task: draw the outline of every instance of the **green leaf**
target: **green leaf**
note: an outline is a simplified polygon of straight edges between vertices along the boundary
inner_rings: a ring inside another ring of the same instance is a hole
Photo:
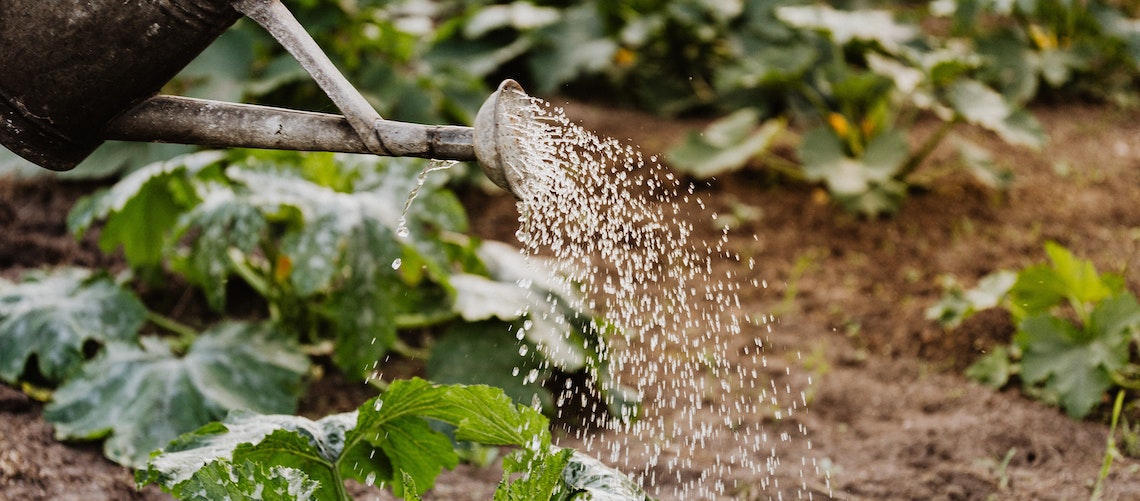
[[[1091,261],[1078,259],[1069,251],[1055,242],[1046,242],[1045,249],[1047,254],[1058,277],[1064,282],[1067,296],[1084,303],[1096,303],[1117,292],[1107,285],[1095,268]]]
[[[1000,389],[1006,385],[1014,371],[1010,358],[1009,349],[1004,346],[995,346],[992,351],[968,367],[964,373],[967,377],[993,389]]]
[[[304,298],[320,292],[331,292],[328,302],[323,305],[324,312],[335,321],[334,361],[351,379],[361,379],[383,355],[395,340],[400,278],[391,264],[406,251],[396,239],[395,233],[400,213],[399,203],[370,192],[340,193],[285,172],[263,172],[250,168],[230,167],[226,175],[254,192],[249,198],[264,213],[275,213],[282,207],[293,207],[301,214],[302,224],[289,227],[281,242],[281,251],[292,264],[288,277],[298,296]]]
[[[329,416],[315,422],[299,416],[279,415],[261,415],[248,412],[236,411],[229,414],[222,423],[212,423],[178,438],[151,457],[145,470],[137,472],[136,479],[141,484],[156,483],[177,497],[186,497],[191,487],[208,483],[216,476],[232,478],[241,476],[240,466],[249,463],[257,465],[257,470],[248,473],[256,475],[259,482],[265,480],[265,474],[285,468],[304,472],[316,499],[338,499],[342,483],[333,466],[344,450],[346,433],[355,421],[356,412]]]
[[[201,202],[180,217],[174,231],[174,241],[188,234],[194,234],[183,266],[179,267],[191,281],[202,287],[211,306],[220,312],[224,307],[227,278],[233,271],[233,264],[229,254],[231,248],[246,254],[251,254],[264,237],[268,226],[266,218],[247,200],[235,193],[231,187],[218,184],[210,184],[201,188]]]
[[[898,131],[884,131],[870,141],[861,159],[848,157],[844,151],[840,138],[829,128],[820,127],[809,131],[804,137],[799,149],[804,177],[810,180],[824,181],[832,194],[850,209],[869,214],[894,211],[905,192],[905,185],[894,179],[909,155],[909,150],[904,136]]]
[[[543,50],[534,50],[530,59],[531,73],[535,79],[535,92],[546,93],[554,91],[558,86],[581,76],[601,73],[611,68],[614,54],[618,49],[618,44],[602,31],[604,25],[595,7],[586,3],[566,9],[558,22],[542,28],[536,35]]]
[[[1127,343],[1127,339],[1140,325],[1140,308],[1135,297],[1130,293],[1126,292],[1098,303],[1092,312],[1086,329],[1091,337],[1095,339],[1110,339],[1114,344],[1121,342]],[[1112,370],[1122,369],[1124,365],[1115,365],[1107,367]],[[1128,351],[1126,346],[1123,351]],[[1123,342],[1120,338],[1124,338]]]
[[[439,386],[417,378],[394,382],[385,393],[361,406],[356,427],[347,433],[345,454],[357,457],[371,456],[371,448],[378,447],[391,466],[383,471],[365,469],[341,460],[340,471],[347,477],[362,479],[373,473],[375,478],[392,483],[395,494],[400,495],[399,471],[411,474],[420,493],[432,488],[436,476],[443,467],[452,468],[458,459],[447,437],[427,426],[423,419],[432,419],[456,426],[455,439],[491,445],[525,445],[536,439],[541,443],[549,443],[548,420],[531,408],[516,405],[499,389],[486,386]]]
[[[517,403],[529,405],[536,401],[541,402],[544,408],[551,408],[552,398],[543,385],[548,376],[534,347],[517,339],[514,333],[518,327],[512,324],[491,321],[472,324],[459,324],[451,326],[434,346],[426,367],[428,377],[435,382],[446,384],[485,384],[501,388]],[[527,355],[519,355],[524,350]]]
[[[177,497],[207,496],[216,499],[252,493],[261,483],[278,495],[282,479],[296,490],[312,494],[312,499],[343,500],[348,498],[340,487],[345,478],[354,478],[370,485],[379,482],[392,485],[393,493],[414,500],[430,488],[441,469],[455,465],[455,452],[447,437],[428,426],[428,419],[454,425],[456,439],[491,445],[505,445],[522,447],[504,461],[504,476],[494,499],[524,500],[565,499],[578,492],[599,499],[649,499],[628,478],[590,458],[551,446],[547,419],[529,407],[515,405],[501,390],[485,386],[439,386],[420,379],[394,381],[384,394],[363,404],[356,412],[333,415],[314,422],[302,417],[232,412],[223,423],[212,423],[179,438],[153,456],[146,470],[135,474],[140,484],[156,482]]]
[[[203,152],[177,157],[168,161],[153,164],[133,172],[112,187],[78,203],[68,215],[68,228],[79,237],[98,220],[106,220],[99,239],[100,247],[107,253],[121,246],[128,261],[135,267],[151,267],[161,263],[165,240],[184,207],[183,202],[189,191],[177,188],[177,182],[188,173],[195,173],[219,162],[224,158],[221,152]]]
[[[1089,62],[1080,56],[1074,51],[1068,50],[1044,50],[1038,53],[1041,76],[1051,87],[1058,88],[1068,83],[1073,76],[1074,71],[1078,71],[1087,68]]]
[[[501,389],[482,385],[467,386],[461,385],[441,386],[416,378],[394,382],[385,393],[363,405],[360,420],[357,426],[360,437],[368,437],[370,432],[382,428],[389,421],[406,416],[415,415],[433,419],[456,426],[456,439],[491,445],[525,445],[538,436],[544,435],[548,423],[545,417],[530,407],[515,404]],[[544,440],[550,440],[548,434]]]
[[[110,435],[104,445],[104,453],[109,458],[124,465],[143,466],[149,452],[161,447],[180,434],[194,429],[235,409],[248,409],[260,412],[292,412],[302,387],[301,378],[308,369],[308,360],[296,345],[269,326],[229,323],[204,332],[183,357],[176,357],[165,343],[154,338],[143,338],[141,347],[120,343],[111,344],[96,358],[84,366],[82,373],[59,388],[44,413],[46,419],[55,425],[57,436],[63,439],[98,439]]]
[[[493,501],[524,501],[564,499],[555,495],[572,495],[563,480],[563,473],[574,454],[573,449],[560,449],[553,451],[548,447],[537,452],[523,451],[504,458],[503,464],[504,476],[493,497]],[[522,474],[518,479],[510,480],[515,474]]]
[[[50,381],[58,382],[74,372],[85,359],[83,348],[86,341],[96,341],[102,344],[118,342],[133,342],[146,317],[146,309],[134,295],[120,288],[107,277],[83,269],[69,268],[46,272],[30,272],[17,284],[0,283],[0,379],[13,383],[25,372],[27,359],[35,354],[39,372]]]
[[[978,310],[986,309],[998,306],[1016,281],[1016,274],[1007,270],[1000,270],[991,273],[980,279],[976,287],[967,291],[965,295],[968,301]]]
[[[518,319],[528,311],[532,303],[527,296],[527,291],[514,283],[499,282],[483,276],[471,274],[458,274],[450,277],[449,282],[455,290],[455,298],[453,307],[463,320],[470,322],[477,322],[494,318],[506,321]]]
[[[840,11],[828,5],[798,5],[778,7],[775,12],[779,20],[793,27],[827,32],[836,44],[844,45],[853,40],[876,42],[889,51],[896,50],[904,43],[916,38],[920,32],[916,27],[902,24],[894,20],[891,11],[878,10]]]
[[[396,496],[405,496],[404,487],[408,483],[402,480],[405,475],[410,477],[412,486],[423,486],[423,490],[412,492],[417,495],[434,486],[435,480],[443,468],[452,469],[458,464],[458,457],[454,451],[451,440],[447,436],[432,429],[428,422],[418,416],[403,416],[389,421],[385,424],[381,440],[372,441],[387,457],[393,471],[399,473],[398,478],[392,478],[393,491]]]
[[[413,476],[407,472],[401,471],[401,484],[405,500],[416,501],[420,501],[422,498],[418,495],[419,489],[417,489],[415,480]]]
[[[1044,265],[1037,265],[1025,268],[1018,275],[1017,281],[1010,290],[1010,301],[1011,311],[1015,319],[1021,319],[1047,311],[1057,305],[1066,297],[1068,290],[1067,285],[1054,269]]]
[[[785,128],[784,122],[779,120],[767,121],[757,129],[760,118],[759,113],[753,108],[745,108],[712,123],[702,133],[690,132],[683,141],[666,152],[666,157],[671,166],[698,179],[707,179],[745,167],[751,159],[770,148],[774,140]]]
[[[932,320],[937,320],[944,328],[953,328],[978,311],[998,306],[1005,298],[1010,290],[1016,282],[1018,274],[1007,270],[1000,270],[991,273],[980,279],[975,287],[964,291],[953,279],[948,279],[949,284],[945,285],[946,292],[940,302],[927,310],[926,317]]]
[[[580,453],[575,453],[563,471],[563,480],[572,492],[580,492],[588,495],[587,499],[595,499],[602,500],[606,499],[636,501],[652,501],[653,499],[633,482],[628,476],[606,465],[594,458]]]
[[[503,28],[510,28],[518,30],[524,30],[537,28],[557,22],[560,16],[560,11],[554,8],[536,6],[530,2],[518,1],[503,5],[490,5],[478,10],[463,26],[464,34],[467,38],[476,39],[491,31]]]
[[[1023,318],[1047,311],[1067,299],[1083,318],[1089,306],[1114,294],[1122,289],[1122,285],[1110,275],[1100,275],[1090,261],[1078,259],[1065,248],[1053,242],[1046,242],[1046,251],[1051,261],[1050,265],[1039,265],[1026,268],[1018,274],[1018,279],[1010,290],[1011,310],[1016,318]]]
[[[1013,182],[1013,173],[1008,169],[1002,169],[996,165],[990,152],[982,147],[965,139],[955,138],[960,157],[966,169],[975,180],[992,189],[1007,190]]]
[[[1033,116],[1024,110],[1016,110],[1001,94],[976,80],[960,79],[949,86],[946,92],[946,98],[955,112],[968,122],[988,129],[996,133],[1006,142],[1035,149],[1040,148],[1046,139],[1043,129]]]
[[[909,145],[903,132],[896,130],[889,130],[880,133],[872,138],[868,143],[862,159],[866,172],[865,176],[869,181],[881,183],[892,180],[909,156]]]
[[[1022,350],[1021,375],[1026,385],[1040,385],[1058,395],[1060,402],[1070,416],[1080,418],[1086,415],[1092,407],[1102,400],[1103,395],[1112,385],[1111,373],[1128,363],[1128,332],[1082,331],[1065,320],[1044,314],[1027,318],[1020,325],[1014,340]],[[1101,321],[1104,327],[1119,324],[1115,321],[1123,318],[1124,304],[1115,305],[1112,299],[1105,304],[1110,304]],[[1132,298],[1130,307],[1139,309]],[[1122,297],[1122,302],[1131,299]]]
[[[297,501],[318,499],[317,494],[320,484],[300,469],[281,466],[264,467],[247,459],[238,466],[224,459],[206,464],[180,488],[180,499],[191,500],[212,501],[226,499],[256,499],[266,501]]]

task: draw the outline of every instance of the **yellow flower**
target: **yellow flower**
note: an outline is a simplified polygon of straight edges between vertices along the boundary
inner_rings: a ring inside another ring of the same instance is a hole
[[[292,269],[292,260],[286,255],[283,254],[278,256],[274,272],[275,278],[278,282],[283,282],[288,279]]]
[[[827,118],[828,123],[840,138],[845,138],[850,131],[850,127],[846,118],[842,114],[831,112]]]
[[[1029,33],[1030,37],[1038,48],[1045,50],[1053,50],[1058,48],[1058,41],[1056,36],[1054,33],[1048,32],[1043,28],[1036,24],[1030,24],[1029,29]]]
[[[627,48],[621,47],[616,50],[613,56],[613,63],[620,67],[628,67],[636,63],[637,55],[634,51]]]

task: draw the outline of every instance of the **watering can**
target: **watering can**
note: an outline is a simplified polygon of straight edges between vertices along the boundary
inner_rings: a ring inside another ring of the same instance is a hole
[[[326,151],[476,161],[494,183],[513,193],[524,176],[516,161],[522,139],[516,131],[530,119],[531,100],[514,80],[504,81],[479,109],[474,127],[422,125],[383,119],[336,68],[280,0],[1,0],[0,5],[0,144],[35,164],[53,170],[71,170],[106,140],[162,142],[211,146]],[[162,87],[243,15],[263,26],[308,72],[344,115],[337,115],[156,94]]]

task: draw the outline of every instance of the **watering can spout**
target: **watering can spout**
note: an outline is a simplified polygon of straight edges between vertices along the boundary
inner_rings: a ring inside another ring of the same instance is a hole
[[[87,0],[3,0],[0,9],[0,87],[0,144],[38,165],[55,170],[73,169],[106,139],[219,146],[363,153],[479,162],[489,179],[510,192],[520,177],[509,168],[519,147],[509,125],[521,120],[523,98],[529,99],[515,81],[507,80],[486,100],[473,127],[426,125],[384,120],[337,70],[280,0],[152,0],[145,2],[91,2]],[[344,114],[337,115],[161,95],[157,91],[243,14],[261,25],[296,58]]]

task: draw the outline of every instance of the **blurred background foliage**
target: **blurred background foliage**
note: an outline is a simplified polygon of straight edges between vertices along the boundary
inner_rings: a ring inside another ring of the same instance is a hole
[[[785,181],[816,183],[848,210],[872,216],[896,212],[915,182],[913,174],[933,148],[949,137],[960,150],[960,166],[988,186],[1003,190],[1011,179],[982,149],[952,134],[960,123],[986,128],[1013,145],[1038,148],[1045,138],[1026,107],[1038,102],[1073,98],[1131,106],[1136,103],[1140,39],[1139,2],[1092,0],[974,0],[813,2],[802,0],[296,0],[285,2],[338,66],[385,118],[424,123],[471,123],[476,109],[501,78],[514,78],[537,96],[561,95],[640,108],[664,116],[727,117],[724,121],[677,144],[668,157],[672,167],[701,179],[748,167],[769,167]],[[257,25],[244,19],[227,32],[166,88],[169,93],[329,112],[337,110],[294,60]],[[98,177],[123,172],[190,149],[182,146],[110,143],[69,176]],[[929,116],[948,124],[927,138],[911,138],[911,125]],[[0,169],[35,172],[4,151]],[[791,153],[774,154],[778,145],[791,145]]]

